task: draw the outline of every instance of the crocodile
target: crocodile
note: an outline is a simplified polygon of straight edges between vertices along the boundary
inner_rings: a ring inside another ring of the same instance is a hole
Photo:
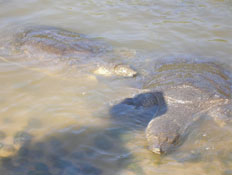
[[[114,49],[108,44],[99,39],[95,38],[91,38],[86,35],[73,32],[63,29],[57,27],[47,26],[28,26],[15,32],[12,40],[9,44],[13,53],[17,53],[17,54],[30,59],[35,58],[38,60],[46,61],[50,61],[52,63],[62,62],[72,66],[74,65],[79,69],[83,68],[93,73],[98,75],[109,76],[113,76],[132,77],[136,76],[137,72],[131,68],[128,64],[125,64],[119,60],[122,55]],[[129,50],[126,51],[130,52]]]
[[[231,121],[232,113],[232,99],[231,101],[232,93],[232,81],[230,72],[221,64],[213,61],[191,60],[172,60],[170,61],[165,61],[156,65],[154,70],[149,78],[144,81],[143,88],[153,92],[160,91],[163,93],[166,106],[166,112],[161,115],[156,115],[148,124],[146,128],[145,133],[149,148],[153,152],[157,154],[166,154],[172,152],[181,144],[191,131],[195,123],[205,116],[209,116],[215,119],[222,127],[226,122]],[[161,108],[163,104],[158,104]]]

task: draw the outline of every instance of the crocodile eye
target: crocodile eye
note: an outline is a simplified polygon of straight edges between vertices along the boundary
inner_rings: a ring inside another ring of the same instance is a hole
[[[171,143],[175,145],[178,144],[179,138],[180,140],[180,136],[181,135],[177,134],[176,135],[172,137],[169,141],[169,143]]]

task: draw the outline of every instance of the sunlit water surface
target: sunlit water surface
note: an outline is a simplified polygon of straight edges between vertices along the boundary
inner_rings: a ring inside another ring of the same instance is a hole
[[[0,157],[0,175],[15,175],[19,174],[32,175],[101,175],[109,175],[113,174],[122,175],[151,175],[155,174],[176,175],[183,174],[194,175],[198,174],[227,175],[232,174],[232,127],[219,127],[210,119],[204,120],[189,136],[184,143],[172,154],[160,157],[151,153],[148,149],[144,133],[144,128],[127,129],[113,120],[109,110],[115,105],[125,98],[132,97],[140,92],[141,82],[139,77],[127,79],[119,78],[106,78],[78,72],[75,68],[60,64],[37,64],[30,60],[24,61],[4,56],[14,54],[4,50],[4,44],[17,28],[29,25],[46,25],[59,27],[93,37],[101,38],[114,48],[129,50],[134,55],[125,57],[127,63],[134,66],[140,73],[145,75],[154,61],[166,57],[183,57],[212,58],[230,66],[232,62],[232,0],[159,0],[155,1],[149,0],[72,0],[68,1],[34,0],[0,0],[0,29],[2,45],[0,45],[1,56],[0,65]]]

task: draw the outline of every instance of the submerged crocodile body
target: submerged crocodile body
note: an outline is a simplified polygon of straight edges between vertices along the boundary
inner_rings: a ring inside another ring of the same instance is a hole
[[[212,117],[221,124],[226,121],[230,120],[232,116],[232,102],[231,98],[232,94],[232,83],[230,75],[221,65],[212,62],[194,61],[171,61],[171,62],[159,65],[155,70],[153,75],[149,80],[144,83],[144,88],[154,91],[161,91],[163,92],[166,105],[166,112],[162,115],[153,118],[148,124],[146,131],[146,137],[150,148],[153,152],[158,154],[171,152],[178,144],[180,144],[184,137],[187,136],[191,129],[191,126],[202,116],[208,115]],[[162,104],[157,104],[161,106],[162,108]]]
[[[49,64],[52,68],[56,64],[61,67],[68,64],[68,66],[80,69],[85,73],[89,73],[100,74],[104,76],[109,76],[132,77],[136,75],[136,73],[129,65],[121,63],[120,61],[114,61],[111,57],[120,57],[119,53],[115,53],[111,47],[99,39],[90,38],[82,34],[80,34],[54,27],[44,26],[35,26],[31,27],[27,27],[16,31],[11,36],[7,36],[5,40],[1,40],[0,49],[0,59],[3,61],[8,62],[8,58],[16,58],[16,61],[21,61],[20,59],[27,62],[29,59],[29,64],[35,60],[37,67],[37,63],[42,64],[38,66],[37,70],[44,65]],[[5,137],[9,140],[14,140],[13,138],[9,139],[5,133],[2,135],[0,130],[0,158],[15,154],[25,142],[29,142],[31,139],[27,133],[16,133],[15,140],[17,141],[4,141]],[[78,76],[82,76],[84,74],[78,74]]]
[[[33,57],[39,59],[52,60],[54,63],[60,61],[73,65],[81,65],[78,67],[83,67],[86,69],[91,66],[91,71],[96,74],[100,74],[102,75],[109,76],[113,75],[127,77],[132,77],[136,75],[136,73],[129,65],[121,63],[120,61],[116,62],[110,59],[113,57],[120,57],[120,55],[117,55],[111,47],[102,41],[98,39],[90,38],[85,35],[72,32],[58,28],[54,27],[44,26],[35,26],[31,27],[28,27],[17,32],[11,44],[15,52],[22,54],[26,57]]]

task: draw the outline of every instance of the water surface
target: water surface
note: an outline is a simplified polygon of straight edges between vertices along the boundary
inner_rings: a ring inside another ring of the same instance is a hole
[[[147,149],[147,145],[144,135],[144,126],[130,125],[128,130],[127,124],[118,124],[112,117],[110,109],[124,99],[142,92],[139,88],[141,84],[140,77],[130,79],[97,77],[91,74],[82,74],[73,67],[63,64],[47,63],[39,64],[34,60],[18,58],[14,52],[6,49],[5,45],[16,31],[24,26],[43,25],[55,26],[78,33],[82,33],[94,38],[102,39],[114,48],[122,51],[121,55],[125,62],[137,69],[141,75],[145,75],[151,70],[151,66],[156,60],[166,57],[187,57],[205,59],[212,58],[228,65],[232,65],[232,19],[232,2],[228,0],[160,0],[156,1],[148,0],[103,0],[99,1],[93,0],[48,1],[42,0],[0,0],[0,84],[0,133],[1,145],[6,145],[0,151],[1,160],[0,169],[1,174],[8,175],[22,174],[33,175],[72,175],[76,174],[93,175],[104,175],[115,174],[119,175],[184,174],[192,175],[201,174],[232,174],[232,150],[230,146],[232,142],[232,132],[231,127],[219,127],[210,119],[204,120],[190,135],[183,145],[172,154],[162,157],[153,154]],[[23,141],[23,146],[19,145]]]

